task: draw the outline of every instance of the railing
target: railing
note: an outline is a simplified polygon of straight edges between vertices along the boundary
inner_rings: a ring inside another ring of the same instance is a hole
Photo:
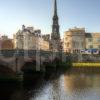
[[[41,50],[23,50],[19,49],[21,50],[0,50],[0,56],[8,57],[19,56],[25,56],[26,54],[27,53],[29,57],[31,57],[37,54],[35,53],[39,51],[42,56],[46,55],[50,55],[54,53],[56,54],[60,52],[45,51]]]

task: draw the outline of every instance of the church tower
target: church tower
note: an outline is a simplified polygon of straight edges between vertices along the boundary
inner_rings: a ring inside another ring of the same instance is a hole
[[[53,21],[52,30],[51,37],[51,41],[52,49],[56,51],[59,51],[60,47],[60,39],[59,26],[58,20],[59,20],[57,13],[57,2],[58,1],[54,0],[54,10]]]

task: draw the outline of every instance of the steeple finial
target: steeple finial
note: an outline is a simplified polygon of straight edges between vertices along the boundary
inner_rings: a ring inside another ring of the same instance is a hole
[[[54,0],[54,15],[57,15],[57,2],[58,1]]]

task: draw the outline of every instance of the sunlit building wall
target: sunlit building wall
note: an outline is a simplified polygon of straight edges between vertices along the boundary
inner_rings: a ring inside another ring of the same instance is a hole
[[[86,33],[86,49],[99,49],[100,51],[100,33]]]
[[[0,42],[0,46],[1,50],[13,50],[14,48],[13,39],[9,39],[7,35],[6,37],[5,35],[1,37]]]
[[[23,24],[22,29],[23,30],[19,30],[14,36],[14,41],[15,47],[14,45],[15,49],[33,50],[40,50],[38,49],[45,50],[49,50],[49,41],[44,40],[42,37],[41,30],[34,30],[34,28],[30,27],[25,27]]]
[[[76,28],[70,29],[64,33],[64,41],[63,46],[64,52],[73,53],[80,53],[81,50],[85,48],[85,29],[83,28],[78,28],[74,27]]]

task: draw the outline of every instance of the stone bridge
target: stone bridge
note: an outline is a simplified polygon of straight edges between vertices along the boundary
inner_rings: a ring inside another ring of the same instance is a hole
[[[58,53],[54,53],[50,51],[44,51],[40,50],[42,51],[38,50],[40,51],[36,50],[4,50],[0,51],[0,65],[3,66],[1,65],[5,66],[10,69],[14,72],[21,72],[21,71],[26,63],[33,63],[33,65],[31,65],[36,67],[34,68],[38,71],[42,70],[41,69],[40,66],[43,65],[44,62],[52,62],[55,58],[57,54]],[[27,67],[29,67],[28,65]]]

